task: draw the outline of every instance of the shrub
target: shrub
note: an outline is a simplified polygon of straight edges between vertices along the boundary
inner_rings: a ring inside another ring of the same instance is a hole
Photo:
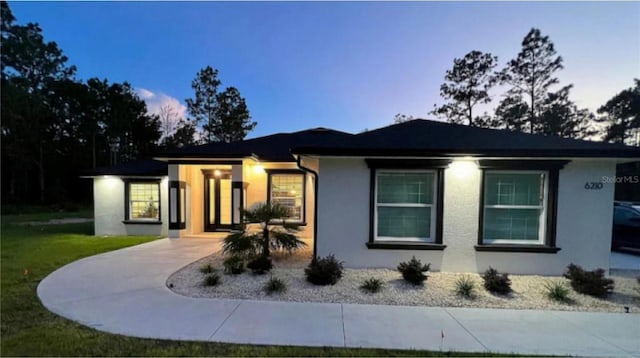
[[[210,273],[212,274],[207,274],[204,279],[203,284],[206,286],[215,286],[219,284],[220,282],[220,276],[216,273]]]
[[[493,293],[505,295],[511,292],[511,282],[506,272],[501,274],[495,269],[491,267],[485,271],[482,277],[484,281],[484,287],[489,291]]]
[[[471,299],[475,297],[475,284],[474,280],[470,277],[466,275],[458,278],[455,283],[455,291],[457,295],[463,297]]]
[[[215,272],[215,268],[210,264],[206,264],[206,265],[201,266],[199,270],[200,270],[201,273],[206,274],[212,273]]]
[[[403,279],[415,285],[420,285],[429,277],[422,272],[427,272],[430,268],[430,264],[423,265],[420,260],[416,259],[415,256],[408,262],[402,262],[398,265],[397,270],[402,273]]]
[[[546,292],[546,296],[551,300],[561,302],[567,302],[569,301],[568,297],[569,291],[563,283],[557,282],[548,282],[544,285]]]
[[[244,264],[244,260],[241,256],[234,255],[225,259],[223,263],[225,269],[224,270],[226,274],[240,274],[244,272],[245,270]]]
[[[334,285],[342,276],[343,267],[342,262],[338,261],[333,255],[328,255],[330,256],[318,258],[314,257],[311,262],[305,270],[306,280],[316,285]]]
[[[383,284],[381,280],[376,278],[368,278],[370,279],[366,279],[360,287],[363,290],[373,293],[379,292],[383,287]]]
[[[601,298],[606,296],[614,290],[614,281],[604,277],[604,269],[598,269],[591,271],[586,271],[579,266],[571,264],[567,268],[567,272],[563,275],[570,280],[571,287],[577,292],[588,295]]]
[[[251,269],[254,274],[264,274],[272,269],[273,265],[271,259],[262,255],[252,260],[247,264],[247,268]]]
[[[285,282],[280,279],[272,277],[267,281],[267,282],[264,287],[264,291],[265,290],[267,294],[278,293],[282,293],[286,291],[287,289]]]

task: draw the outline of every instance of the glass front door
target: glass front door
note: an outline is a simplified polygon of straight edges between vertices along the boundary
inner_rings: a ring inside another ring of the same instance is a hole
[[[231,172],[216,170],[211,173],[206,173],[204,176],[205,213],[204,228],[205,231],[212,231],[230,229],[232,225],[232,203],[231,192],[232,188],[231,181]]]

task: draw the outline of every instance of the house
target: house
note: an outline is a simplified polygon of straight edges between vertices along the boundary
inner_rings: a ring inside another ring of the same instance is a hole
[[[615,173],[616,164],[640,160],[640,148],[627,146],[472,127],[426,120],[414,120],[355,135],[321,128],[292,133],[283,133],[232,143],[215,143],[186,148],[154,158],[168,166],[168,176],[146,176],[119,168],[107,169],[94,176],[97,235],[145,233],[147,225],[157,227],[147,232],[166,234],[172,238],[185,238],[217,231],[232,230],[241,223],[240,209],[262,201],[277,202],[290,208],[289,219],[305,226],[303,235],[313,239],[315,255],[334,254],[349,267],[392,267],[413,256],[430,263],[433,270],[468,272],[481,272],[490,266],[515,274],[560,274],[570,262],[588,268],[609,268]]]

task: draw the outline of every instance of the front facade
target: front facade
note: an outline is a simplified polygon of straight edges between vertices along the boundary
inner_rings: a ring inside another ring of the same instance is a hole
[[[216,232],[230,232],[241,225],[241,210],[260,202],[277,202],[290,209],[287,220],[303,225],[301,236],[313,242],[315,254],[321,256],[333,254],[348,267],[394,267],[413,256],[430,263],[432,271],[481,272],[491,266],[501,271],[517,274],[561,274],[570,262],[589,268],[608,268],[611,239],[614,185],[604,179],[614,177],[616,164],[640,159],[640,149],[623,146],[468,127],[429,121],[417,120],[356,135],[324,129],[279,134],[233,143],[217,143],[183,149],[155,159],[166,166],[166,175],[145,180],[124,175],[94,178],[96,209],[96,234],[160,234],[174,238],[207,237]]]

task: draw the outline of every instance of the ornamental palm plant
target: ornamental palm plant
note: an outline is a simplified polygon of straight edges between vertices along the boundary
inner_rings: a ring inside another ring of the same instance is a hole
[[[299,225],[289,222],[285,220],[289,213],[287,208],[277,203],[257,203],[247,210],[242,210],[244,221],[241,231],[230,235],[225,238],[222,251],[226,254],[238,254],[247,257],[252,257],[260,255],[264,257],[270,257],[270,250],[282,250],[290,253],[307,245],[295,235],[300,231]],[[253,232],[249,231],[249,224],[259,224],[261,230]]]

